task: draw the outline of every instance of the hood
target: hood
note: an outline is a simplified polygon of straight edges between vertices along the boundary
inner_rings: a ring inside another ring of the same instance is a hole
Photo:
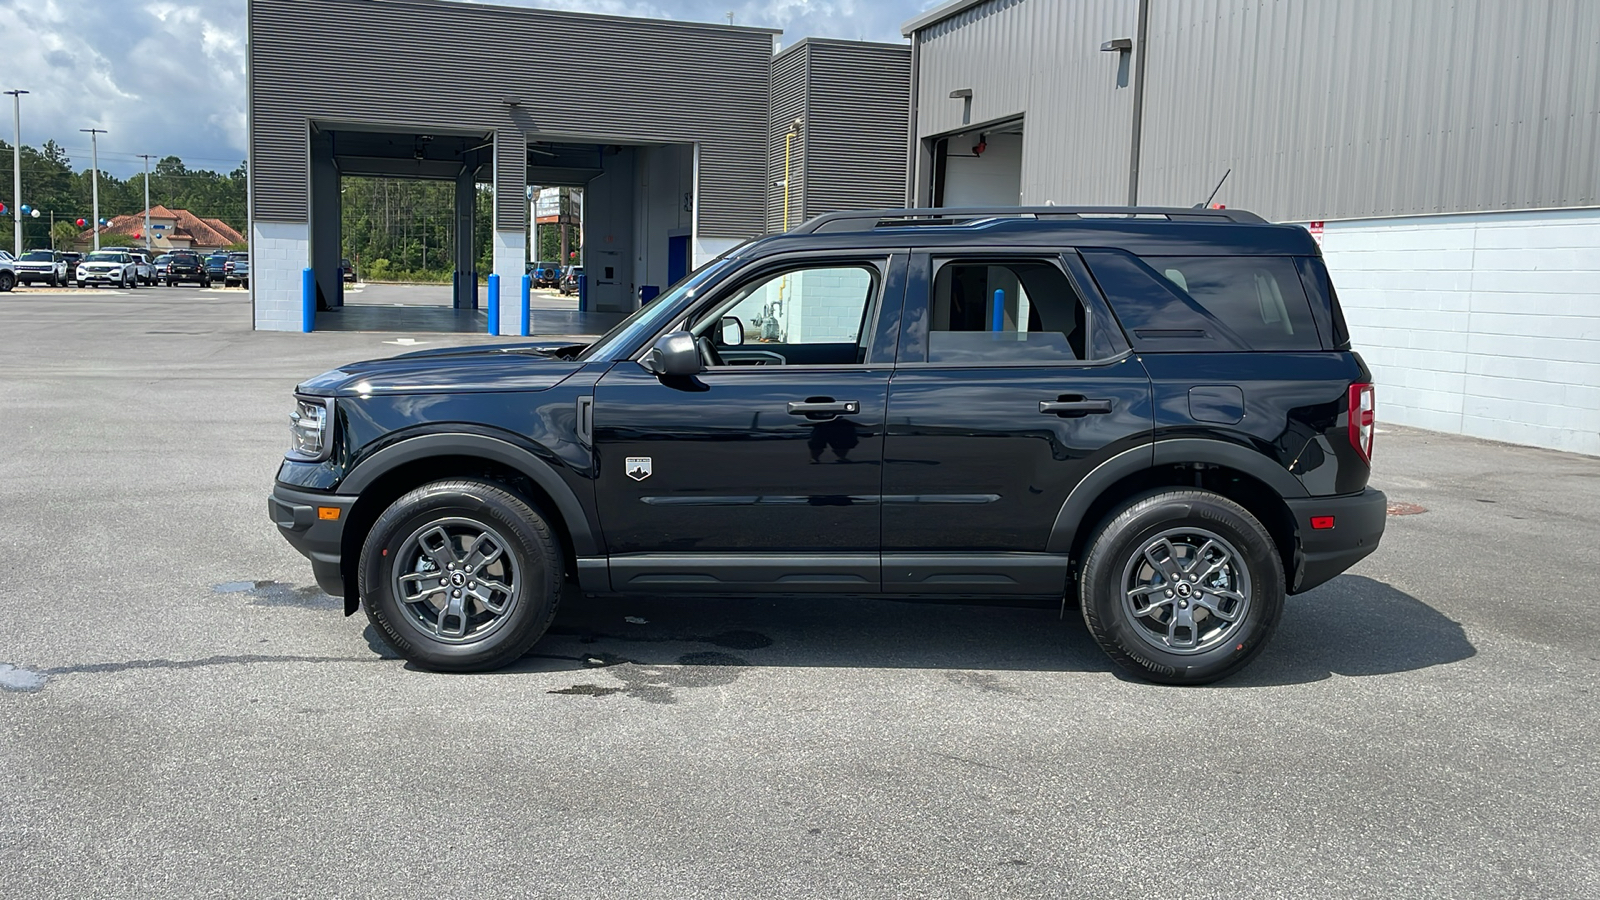
[[[537,391],[557,385],[584,364],[552,355],[551,351],[574,348],[571,344],[560,342],[512,343],[423,350],[390,358],[351,363],[308,380],[298,387],[300,393],[322,396],[358,396],[431,393],[517,391]]]

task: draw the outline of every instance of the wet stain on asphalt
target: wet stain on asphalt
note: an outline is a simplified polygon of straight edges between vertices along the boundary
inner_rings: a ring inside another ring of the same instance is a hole
[[[587,668],[604,668],[622,683],[622,687],[604,687],[585,683],[548,691],[553,694],[601,697],[621,694],[653,704],[672,704],[677,702],[676,691],[727,685],[738,679],[748,666],[748,661],[740,657],[715,651],[702,651],[682,655],[671,665],[645,663],[606,653],[588,655],[580,659]]]
[[[301,587],[269,580],[223,582],[213,586],[214,592],[222,594],[245,594],[251,598],[250,604],[260,606],[293,606],[316,609],[342,609],[343,601],[327,594],[315,585]]]
[[[0,691],[23,693],[34,693],[43,689],[49,678],[47,673],[0,662]]]

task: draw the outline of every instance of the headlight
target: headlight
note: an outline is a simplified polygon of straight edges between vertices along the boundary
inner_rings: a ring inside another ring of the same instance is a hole
[[[290,416],[291,442],[290,458],[306,461],[319,461],[327,457],[329,449],[328,422],[331,400],[296,398],[296,405]]]

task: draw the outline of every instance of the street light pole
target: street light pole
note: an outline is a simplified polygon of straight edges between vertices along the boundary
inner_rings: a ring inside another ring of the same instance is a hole
[[[101,129],[93,128],[79,130],[91,134],[92,150],[92,211],[94,227],[94,233],[93,244],[96,251],[100,250],[100,222],[98,200],[98,179],[97,134],[107,132]]]
[[[144,217],[143,232],[147,251],[151,250],[152,239],[150,229],[149,162],[152,156],[148,154],[140,154],[141,158],[145,160],[144,187]]]
[[[20,258],[22,254],[22,231],[20,161],[21,140],[20,135],[20,96],[30,92],[23,90],[11,90],[3,93],[13,96],[14,106],[13,187],[14,237],[15,256]]]

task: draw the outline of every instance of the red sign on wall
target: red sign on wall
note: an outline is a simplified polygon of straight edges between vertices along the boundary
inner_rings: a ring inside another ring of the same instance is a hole
[[[1309,223],[1309,229],[1317,244],[1321,246],[1323,237],[1324,227],[1324,222],[1320,221],[1314,221]]]

